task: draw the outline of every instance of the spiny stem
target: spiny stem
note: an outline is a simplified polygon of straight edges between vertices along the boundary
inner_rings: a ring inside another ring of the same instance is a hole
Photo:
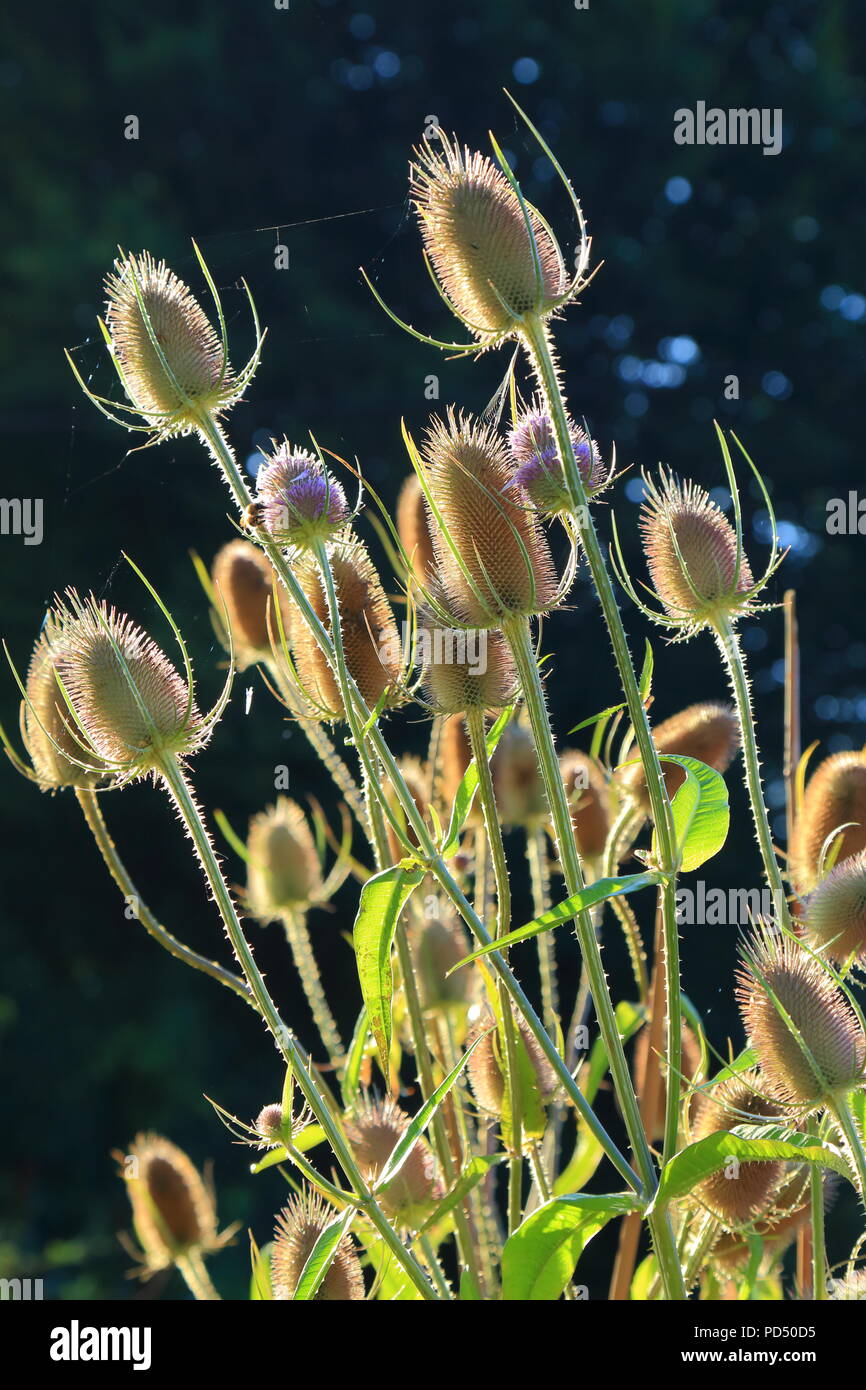
[[[550,884],[546,853],[545,832],[540,826],[527,827],[526,836],[526,850],[530,876],[534,916],[539,916],[551,907]],[[556,972],[555,943],[553,933],[543,932],[536,938],[537,942],[544,1020],[551,1039],[556,1037],[559,1003]]]
[[[367,1188],[346,1140],[306,1067],[292,1035],[281,1019],[247,942],[228,888],[224,881],[210,837],[183,771],[175,757],[165,757],[160,768],[160,774],[190,836],[230,941],[260,1012],[307,1102],[318,1120],[362,1207],[423,1297],[428,1300],[436,1297],[421,1266],[396,1234]]]
[[[744,759],[746,782],[766,879],[773,897],[775,911],[782,926],[791,931],[791,920],[779,864],[774,848],[761,782],[760,762],[750,698],[749,684],[739,639],[729,619],[724,619],[714,630],[720,652],[728,673],[739,717]]]
[[[812,1285],[811,1296],[813,1301],[827,1301],[827,1277],[825,1239],[825,1209],[823,1171],[819,1165],[815,1164],[810,1166],[811,1254],[811,1271]]]
[[[682,1006],[680,988],[679,942],[676,915],[676,884],[677,860],[670,801],[633,665],[607,565],[600,545],[575,454],[566,406],[547,324],[535,315],[527,315],[521,326],[521,336],[552,419],[560,456],[573,505],[573,519],[588,563],[613,648],[615,660],[646,779],[656,833],[660,866],[666,877],[661,892],[664,917],[666,976],[667,1051],[670,1068],[679,1076],[682,1051]],[[668,1092],[663,1155],[666,1163],[676,1150],[678,1133],[678,1107],[676,1094]]]
[[[89,789],[76,789],[76,797],[93,836],[111,876],[125,898],[135,903],[135,917],[150,935],[173,956],[220,983],[231,990],[258,1012],[255,1000],[250,990],[243,980],[217,963],[205,958],[183,944],[155,919],[141,898],[121,859],[103,818],[97,795]]]
[[[472,752],[478,771],[478,790],[494,874],[497,898],[496,938],[504,936],[510,928],[511,906],[509,875],[486,746],[484,716],[480,710],[474,709],[466,712],[466,726]],[[513,1233],[521,1219],[523,1166],[521,1097],[517,1055],[517,1028],[506,989],[501,979],[497,984],[502,1025],[503,1056],[505,1065],[505,1083],[509,1100],[510,1136],[508,1223],[509,1234]]]
[[[327,1001],[307,924],[300,913],[285,912],[282,919],[286,936],[299,977],[314,1021],[331,1062],[339,1068],[345,1060],[345,1052],[336,1023]]]
[[[863,1140],[851,1111],[849,1100],[845,1097],[840,1097],[833,1102],[830,1108],[838,1123],[843,1135],[857,1175],[857,1184],[862,1203],[866,1206],[866,1157]]]
[[[515,1005],[553,1068],[566,1093],[616,1169],[634,1191],[641,1190],[641,1182],[589,1105],[524,992],[501,954],[495,951],[488,958],[491,966],[503,980]],[[439,852],[376,721],[369,728],[369,736],[402,809],[418,840],[418,848],[429,869],[481,945],[491,945],[492,940],[483,922],[466,898]],[[317,645],[330,662],[334,662],[334,648],[331,639],[310,604],[279,547],[262,527],[253,536],[263,548],[293,600],[298,606]],[[249,505],[251,497],[219,425],[209,417],[204,417],[199,427],[202,438],[221,467],[241,511]],[[367,721],[371,716],[353,681],[351,693],[359,717]],[[396,832],[403,843],[403,829],[397,821]]]
[[[220,1301],[221,1297],[212,1283],[200,1256],[191,1254],[177,1258],[176,1265],[196,1301]]]

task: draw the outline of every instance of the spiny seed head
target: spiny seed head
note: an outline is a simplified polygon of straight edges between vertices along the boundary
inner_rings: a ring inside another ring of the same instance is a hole
[[[691,1084],[695,1084],[701,1080],[702,1051],[700,1041],[692,1028],[684,1024],[682,1031],[682,1051],[679,1089],[681,1093]],[[658,1094],[656,1112],[653,1118],[652,1139],[661,1137],[664,1133],[666,1109],[666,1068],[663,1058],[653,1053],[652,1065],[662,1070],[664,1079]],[[650,1028],[645,1025],[637,1035],[633,1061],[633,1071],[636,1085],[640,1087],[645,1073],[650,1041]]]
[[[416,161],[411,167],[411,196],[418,215],[424,245],[442,291],[457,313],[483,344],[512,331],[527,313],[546,315],[552,311],[568,285],[562,255],[550,231],[532,207],[527,209],[539,260],[536,265],[526,218],[517,196],[503,172],[486,157],[449,141],[442,135],[440,150],[427,141],[416,153]]]
[[[462,714],[470,710],[485,712],[501,709],[513,699],[517,683],[516,673],[508,646],[502,634],[494,630],[471,630],[443,627],[431,614],[420,614],[416,639],[418,656],[424,675],[424,695],[435,713],[449,715]]]
[[[282,1104],[276,1102],[264,1106],[260,1112],[255,1122],[255,1129],[262,1138],[273,1143],[279,1142],[283,1136]]]
[[[316,898],[322,887],[321,866],[311,830],[301,807],[288,798],[280,797],[274,805],[251,819],[247,844],[248,856],[247,902],[251,913],[262,921],[271,921],[286,912],[302,911]]]
[[[808,1221],[811,1213],[809,1165],[800,1163],[783,1164],[784,1175],[778,1188],[771,1196],[767,1207],[750,1227],[751,1232],[759,1237],[763,1243],[764,1254],[774,1260],[778,1258]],[[724,1232],[713,1247],[711,1257],[713,1265],[730,1275],[747,1264],[751,1253],[748,1242],[744,1236],[735,1232]],[[837,1174],[825,1173],[822,1182],[825,1209],[832,1200],[837,1180]]]
[[[493,1019],[489,1014],[467,1039],[468,1046],[481,1036],[468,1059],[467,1070],[471,1087],[479,1108],[487,1113],[498,1117],[502,1115],[505,1086],[505,1072],[500,1053],[501,1042],[497,1031],[491,1027]],[[537,1096],[546,1105],[557,1088],[557,1079],[552,1067],[525,1022],[515,1017],[520,1039],[528,1057],[535,1076]]]
[[[427,584],[434,573],[436,560],[423,490],[417,474],[412,472],[403,483],[397,502],[396,519],[398,534],[404,550],[410,561],[415,578],[422,584]]]
[[[692,1138],[695,1143],[717,1132],[729,1132],[741,1125],[768,1125],[781,1118],[784,1113],[779,1102],[761,1094],[766,1085],[757,1069],[732,1076],[702,1092],[696,1104],[696,1112],[692,1127]],[[727,1226],[737,1228],[747,1223],[764,1211],[783,1177],[785,1169],[784,1162],[739,1162],[733,1176],[723,1169],[702,1180],[694,1190],[694,1196]]]
[[[382,1172],[396,1145],[409,1127],[410,1117],[390,1098],[375,1100],[368,1097],[345,1121],[345,1133],[364,1179],[374,1183]],[[433,1155],[425,1141],[419,1138],[412,1147],[405,1162],[394,1179],[376,1195],[384,1214],[405,1228],[415,1228],[423,1218],[439,1192]]]
[[[502,823],[506,826],[536,827],[546,819],[548,813],[547,802],[534,739],[530,731],[516,720],[511,720],[503,732],[491,761],[491,766],[496,802]]]
[[[543,613],[556,599],[556,578],[548,542],[536,518],[510,487],[510,467],[504,443],[491,426],[449,409],[447,420],[435,419],[424,437],[422,459],[426,483],[440,518],[430,517],[438,568],[437,572],[445,603],[460,624],[497,628],[505,617]]]
[[[596,859],[603,853],[609,828],[608,793],[605,779],[596,762],[579,750],[567,750],[560,759],[560,769],[569,802],[576,843],[581,858]]]
[[[369,708],[374,708],[387,687],[393,690],[386,703],[399,704],[402,669],[402,646],[393,613],[375,568],[364,546],[353,538],[328,547],[342,626],[343,642],[347,666]],[[293,605],[290,617],[290,642],[300,684],[319,716],[331,720],[344,719],[342,699],[335,676],[298,609]],[[305,595],[327,632],[331,630],[325,589],[314,558],[305,556],[297,564],[295,574]]]
[[[132,1207],[134,1226],[145,1256],[146,1268],[150,1272],[166,1267],[193,1250],[206,1252],[217,1249],[222,1242],[217,1233],[217,1219],[212,1195],[193,1163],[184,1152],[168,1140],[153,1133],[138,1134],[127,1154],[116,1154]]]
[[[319,1195],[307,1188],[299,1195],[292,1197],[278,1216],[271,1258],[271,1278],[273,1299],[279,1301],[292,1300],[305,1266],[321,1234],[334,1218],[335,1212]],[[315,1295],[315,1299],[321,1301],[358,1301],[364,1298],[363,1275],[352,1237],[344,1236],[339,1243],[334,1257]]]
[[[188,287],[161,261],[157,263],[148,252],[120,257],[105,284],[107,299],[106,322],[113,350],[129,400],[161,435],[180,434],[196,427],[201,415],[222,412],[237,399],[237,384],[224,354],[222,341]],[[157,350],[144,317],[149,319]]]
[[[76,733],[98,758],[106,760],[119,775],[143,776],[159,767],[166,756],[185,756],[201,748],[209,735],[194,702],[192,689],[153,640],[127,616],[91,596],[83,600],[73,591],[68,591],[65,601],[57,599],[53,615],[56,631],[62,635],[56,649],[56,668],[77,720]],[[82,752],[82,761],[88,761],[88,752]]]
[[[281,545],[309,548],[317,542],[330,540],[349,521],[349,510],[343,488],[314,455],[304,449],[294,449],[285,439],[271,454],[266,454],[257,476],[257,498],[262,508],[262,523],[276,542]]]
[[[759,924],[743,950],[743,964],[738,976],[737,995],[744,1026],[774,1095],[792,1108],[807,1110],[831,1101],[836,1094],[846,1093],[863,1081],[866,1040],[859,1022],[845,996],[819,962],[790,937],[774,933],[764,924]]]
[[[413,955],[422,1003],[427,1011],[445,1011],[466,1006],[474,987],[474,967],[465,967],[448,976],[448,972],[470,953],[471,948],[467,934],[462,924],[453,913],[443,911],[442,915],[430,919],[415,930],[413,938]]]
[[[239,537],[223,546],[214,559],[211,576],[218,598],[217,615],[222,620],[227,618],[231,631],[237,667],[241,670],[271,655],[271,630],[275,643],[279,644],[279,624],[273,613],[273,589],[274,571],[260,547]],[[288,598],[281,584],[277,588],[285,629],[288,616]]]
[[[83,739],[68,708],[58,681],[59,660],[64,641],[63,628],[56,615],[49,614],[32,654],[25,685],[27,699],[21,703],[21,723],[22,735],[39,788],[52,791],[65,787],[89,788],[98,783],[101,774],[86,769],[98,766],[99,760],[82,746]]]
[[[836,865],[810,896],[806,906],[806,930],[809,943],[814,950],[823,951],[832,959],[841,964],[852,956],[862,963],[866,956],[866,853],[861,852]]]
[[[653,728],[652,737],[659,754],[686,756],[694,758],[722,773],[726,771],[740,746],[740,728],[736,712],[731,705],[715,702],[703,702],[688,707]],[[649,811],[650,801],[644,770],[641,762],[630,762],[617,773],[617,780],[625,792]],[[669,797],[673,797],[686,778],[685,770],[676,764],[662,762],[662,768]]]
[[[509,435],[509,448],[513,464],[513,484],[524,490],[535,508],[545,516],[553,516],[572,509],[572,502],[561,463],[553,425],[548,411],[536,403],[521,415]],[[597,445],[582,428],[571,424],[570,434],[578,469],[588,498],[597,496],[609,478]]]
[[[737,564],[737,538],[733,528],[709,494],[690,479],[683,483],[663,470],[659,484],[646,480],[647,498],[640,511],[640,529],[653,586],[668,616],[687,632],[697,631],[711,621],[747,612],[749,592],[755,585],[746,556],[741,553]]]
[[[835,754],[821,762],[807,784],[801,808],[796,819],[789,855],[789,865],[794,886],[799,893],[809,893],[817,884],[820,877],[821,854],[828,839],[842,825],[848,826],[831,844],[829,853],[836,851],[836,865],[866,849],[866,753],[849,751]]]

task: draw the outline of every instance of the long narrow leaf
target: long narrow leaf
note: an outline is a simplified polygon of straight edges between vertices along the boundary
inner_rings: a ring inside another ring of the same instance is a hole
[[[370,878],[362,889],[358,912],[354,926],[354,941],[360,986],[371,1030],[375,1039],[384,1076],[388,1078],[392,1030],[393,974],[391,964],[391,949],[399,917],[412,892],[423,881],[424,873],[421,869],[398,865],[386,869]]]

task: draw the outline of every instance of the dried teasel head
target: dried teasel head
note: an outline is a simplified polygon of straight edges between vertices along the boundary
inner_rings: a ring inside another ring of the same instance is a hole
[[[764,1094],[766,1083],[755,1069],[734,1075],[702,1091],[695,1103],[695,1114],[692,1126],[692,1138],[695,1143],[717,1132],[729,1132],[739,1126],[768,1125],[783,1118],[784,1112],[780,1102]],[[784,1162],[745,1161],[736,1163],[732,1172],[727,1168],[714,1173],[696,1185],[693,1196],[713,1213],[725,1226],[736,1229],[746,1224],[765,1211],[785,1172]]]
[[[818,883],[822,874],[822,855],[835,855],[835,865],[866,849],[866,754],[859,752],[840,752],[822,761],[808,782],[796,820],[789,853],[789,869],[794,886],[799,893],[809,893]],[[843,826],[847,827],[834,837],[834,833]]]
[[[335,1211],[308,1187],[301,1194],[293,1197],[278,1215],[271,1258],[272,1297],[278,1301],[292,1300],[306,1264],[319,1238],[335,1216]],[[361,1267],[352,1238],[346,1235],[340,1241],[332,1261],[315,1295],[315,1299],[321,1301],[356,1301],[364,1299],[364,1285]]]
[[[853,1009],[824,966],[795,940],[760,921],[742,949],[743,963],[738,976],[737,993],[743,1024],[773,1094],[784,1104],[802,1112],[830,1103],[863,1082],[866,1057],[866,1036]]]
[[[213,716],[203,718],[196,707],[191,675],[184,648],[185,676],[180,674],[155,642],[127,616],[92,596],[82,599],[71,589],[63,600],[57,600],[52,614],[56,643],[56,671],[71,710],[70,722],[83,745],[82,762],[102,761],[119,778],[141,777],[160,769],[166,758],[187,756],[204,746],[213,728]]]
[[[410,562],[415,579],[423,585],[429,583],[435,571],[436,561],[425,498],[418,475],[413,472],[404,481],[399,494],[396,512],[397,529],[401,544]]]
[[[78,731],[58,681],[59,661],[64,642],[63,625],[54,614],[49,614],[33,652],[25,681],[25,695],[20,712],[22,738],[32,766],[32,777],[41,789],[53,792],[64,787],[89,788],[100,781],[99,760],[82,746],[82,736]]]
[[[487,1113],[498,1117],[502,1116],[505,1091],[505,1074],[500,1052],[501,1045],[498,1033],[492,1026],[492,1017],[488,1014],[467,1038],[467,1047],[478,1039],[468,1059],[467,1071],[472,1091],[479,1108]],[[535,1094],[542,1104],[547,1104],[557,1089],[557,1079],[552,1067],[525,1022],[515,1017],[520,1041],[525,1050],[535,1077]]]
[[[346,665],[368,707],[374,708],[387,690],[386,706],[402,702],[402,645],[394,616],[373,563],[363,545],[354,538],[331,545],[328,552],[340,614]],[[343,703],[336,678],[298,608],[292,604],[288,636],[300,686],[312,711],[327,720],[344,719]],[[330,620],[323,580],[313,557],[304,556],[294,570],[304,594],[326,631],[330,632]]]
[[[426,1011],[447,1013],[451,1010],[465,1008],[473,995],[476,985],[474,968],[470,966],[448,973],[470,953],[471,947],[465,928],[453,912],[443,907],[434,915],[413,928],[411,939],[413,958],[422,1004]]]
[[[569,803],[577,848],[582,859],[597,859],[604,851],[610,826],[608,808],[608,791],[604,776],[595,761],[579,750],[568,750],[560,757],[560,769]]]
[[[805,918],[806,937],[810,946],[841,964],[853,958],[862,963],[866,957],[866,853],[861,852],[838,863],[807,899]]]
[[[122,255],[106,280],[106,324],[115,364],[131,404],[160,436],[166,437],[196,428],[204,415],[220,414],[238,399],[244,384],[229,368],[224,342],[187,286],[162,261],[156,262],[147,251],[137,255]]]
[[[279,625],[273,613],[274,571],[267,558],[259,547],[240,537],[224,545],[214,558],[211,574],[212,582],[217,594],[217,616],[220,621],[228,620],[237,667],[240,671],[257,662],[268,659],[272,653],[271,635],[279,643]],[[282,585],[278,584],[277,589],[285,628],[288,622],[288,597]]]
[[[550,517],[573,510],[573,503],[560,459],[553,425],[548,411],[537,402],[521,414],[509,435],[508,445],[513,465],[513,484],[524,491],[535,508],[545,516]],[[587,499],[597,496],[610,479],[610,472],[603,463],[598,446],[581,427],[572,424],[570,433],[576,461]]]
[[[204,1254],[217,1250],[232,1236],[232,1230],[218,1236],[216,1211],[212,1192],[188,1156],[170,1141],[154,1133],[144,1133],[137,1135],[127,1153],[115,1153],[131,1204],[135,1231],[142,1248],[145,1275],[165,1268],[192,1252]]]
[[[367,1096],[345,1121],[345,1133],[365,1182],[376,1183],[394,1149],[409,1127],[410,1118],[390,1097],[380,1101]],[[412,1147],[403,1165],[393,1180],[377,1193],[377,1200],[385,1214],[405,1229],[416,1228],[429,1212],[431,1204],[440,1192],[433,1154],[424,1140],[419,1138]]]
[[[512,719],[504,730],[491,760],[491,769],[497,808],[503,825],[509,827],[534,828],[543,823],[548,817],[548,807],[534,739],[529,729],[516,719]]]
[[[305,450],[294,448],[285,439],[271,454],[265,454],[257,475],[257,499],[260,505],[262,524],[278,544],[304,549],[329,540],[348,523],[350,513],[343,488],[316,456]]]
[[[722,773],[726,771],[739,748],[741,739],[739,722],[735,709],[730,705],[717,702],[703,702],[688,707],[656,726],[652,731],[653,741],[660,755],[674,755],[692,757]],[[616,780],[621,789],[649,812],[650,803],[645,773],[641,762],[630,762],[618,771]],[[671,798],[686,779],[685,769],[675,764],[662,762],[662,768],[668,793]]]
[[[684,1025],[682,1029],[682,1048],[679,1089],[682,1094],[688,1086],[696,1084],[702,1079],[702,1050],[700,1040],[690,1026]],[[644,1026],[638,1034],[635,1045],[633,1067],[636,1086],[641,1087],[646,1067],[650,1041],[650,1026]],[[666,1107],[666,1076],[658,1093],[656,1110],[652,1124],[652,1139],[660,1138],[664,1134]],[[652,1065],[666,1073],[666,1069],[663,1058],[653,1054]]]
[[[437,560],[437,577],[443,605],[460,625],[499,628],[507,618],[537,614],[548,610],[557,600],[557,583],[549,546],[537,519],[510,487],[511,471],[505,444],[492,427],[450,409],[446,420],[435,419],[425,435],[420,458],[424,484],[431,500],[431,528]]]
[[[569,287],[562,254],[549,229],[533,208],[521,202],[505,174],[488,158],[452,142],[439,131],[436,147],[428,140],[416,151],[411,170],[411,196],[418,216],[425,249],[442,292],[452,308],[483,346],[513,333],[525,315],[547,316],[566,299]]]
[[[498,710],[513,701],[517,687],[516,671],[508,646],[501,632],[487,629],[450,628],[442,625],[430,613],[420,613],[416,634],[416,654],[423,673],[423,687],[426,700],[433,712],[445,715],[464,714],[469,711],[485,712]]]
[[[753,611],[752,599],[757,587],[734,528],[706,491],[691,480],[681,482],[663,469],[658,483],[645,476],[646,499],[641,508],[640,523],[643,545],[653,586],[671,626],[680,628],[684,636]]]
[[[786,1163],[780,1184],[759,1217],[751,1223],[750,1232],[762,1239],[764,1255],[776,1261],[809,1220],[811,1212],[809,1165],[798,1163]],[[743,1235],[735,1232],[723,1232],[714,1245],[711,1254],[711,1263],[724,1274],[732,1275],[749,1262],[751,1253],[748,1242]],[[825,1209],[831,1204],[838,1182],[838,1175],[828,1172],[823,1175],[822,1188]]]
[[[252,818],[247,842],[248,866],[246,901],[251,914],[264,922],[279,918],[282,914],[306,909],[321,893],[323,882],[321,866],[314,839],[304,812],[298,804],[286,797],[279,797],[274,805]]]

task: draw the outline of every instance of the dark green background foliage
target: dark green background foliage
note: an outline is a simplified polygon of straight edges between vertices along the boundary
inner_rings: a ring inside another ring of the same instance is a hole
[[[767,476],[792,552],[772,595],[797,586],[804,645],[804,737],[830,751],[863,742],[866,658],[862,537],[827,537],[825,505],[862,482],[864,168],[866,118],[862,10],[833,0],[756,6],[743,0],[593,0],[584,13],[567,2],[393,5],[293,0],[287,13],[266,0],[177,4],[154,0],[145,5],[18,6],[2,53],[2,370],[3,495],[43,497],[46,535],[41,548],[2,537],[3,632],[22,666],[55,588],[90,587],[155,626],[154,608],[119,556],[127,549],[168,600],[192,647],[204,702],[219,691],[221,658],[188,553],[210,557],[230,534],[228,493],[191,439],[128,455],[128,437],[85,404],[60,354],[66,344],[97,390],[112,385],[94,321],[114,247],[148,248],[201,288],[189,241],[197,237],[225,295],[236,363],[249,351],[250,329],[238,277],[248,278],[270,331],[260,373],[229,424],[242,458],[282,432],[354,455],[390,503],[407,468],[398,422],[424,426],[426,375],[438,374],[441,400],[483,410],[501,380],[506,354],[450,363],[389,325],[358,278],[362,262],[400,314],[441,337],[455,334],[425,275],[406,202],[406,161],[429,116],[482,146],[491,125],[514,160],[525,190],[572,244],[566,199],[500,92],[509,85],[540,125],[580,191],[604,270],[559,331],[569,395],[607,450],[615,440],[622,465],[669,464],[712,488],[723,480],[710,419],[736,427]],[[222,1217],[249,1224],[263,1243],[283,1193],[279,1177],[247,1178],[249,1151],[231,1146],[202,1093],[247,1119],[280,1091],[278,1059],[253,1016],[216,986],[171,961],[125,916],[71,797],[43,797],[7,769],[0,781],[4,826],[0,1016],[4,1129],[0,1261],[4,1274],[47,1274],[50,1296],[128,1297],[127,1259],[114,1240],[129,1214],[108,1153],[152,1126],[215,1165]],[[232,707],[195,771],[204,805],[224,808],[238,828],[273,796],[274,766],[289,763],[294,796],[328,795],[306,746],[253,676],[240,678]],[[228,956],[218,922],[164,798],[147,785],[105,799],[105,811],[136,878],[163,919],[199,949]],[[546,625],[551,697],[559,733],[618,698],[614,668],[594,603],[580,580],[570,607]],[[735,929],[698,926],[683,929],[684,982],[719,1048],[742,1041],[731,992]],[[755,148],[677,147],[673,111],[701,100],[726,107],[782,107],[786,148],[775,158]],[[781,616],[773,611],[746,627],[771,803],[781,829]],[[682,647],[656,646],[656,717],[725,692],[707,637]],[[349,947],[353,894],[311,922],[341,1024],[350,1029],[359,1000]],[[738,770],[730,778],[735,815],[728,849],[704,871],[709,886],[757,886],[759,867]],[[277,929],[252,928],[259,959],[285,1014],[309,1038],[308,1016]],[[242,1294],[247,1268],[244,1238],[214,1266],[224,1293]],[[615,507],[637,573],[635,486],[620,481]],[[767,547],[759,500],[747,493],[748,548],[756,564]],[[605,1236],[584,1261],[592,1296],[604,1295]],[[851,1190],[838,1202],[831,1257],[847,1253]],[[628,969],[613,930],[606,958],[619,994],[629,991]],[[401,747],[423,747],[423,726],[394,724]],[[560,932],[564,976],[573,988],[577,947]],[[10,677],[0,699],[4,723],[14,725],[17,702]],[[276,241],[290,247],[290,270],[274,269]],[[642,620],[626,613],[636,652],[643,646]],[[726,375],[739,377],[740,400],[723,400]],[[139,116],[140,140],[123,138],[127,115]],[[172,1279],[147,1291],[182,1296]],[[531,981],[531,953],[516,958]],[[254,718],[242,712],[250,683]]]

